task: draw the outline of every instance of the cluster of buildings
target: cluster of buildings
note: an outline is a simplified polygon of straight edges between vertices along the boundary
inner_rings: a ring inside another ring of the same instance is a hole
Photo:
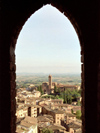
[[[46,82],[42,83],[42,90],[45,92],[43,93],[52,94],[54,93],[54,87],[57,86],[55,87],[60,88],[61,92],[62,92],[68,89],[73,90],[74,89],[75,90],[79,90],[80,88],[80,86],[72,85],[64,85],[60,83],[54,82],[52,82],[52,77],[50,74],[48,77],[48,82]]]
[[[42,133],[42,130],[45,129],[53,129],[51,130],[55,133],[81,133],[81,120],[77,120],[75,115],[71,113],[72,108],[74,110],[72,111],[81,110],[81,107],[79,106],[70,105],[66,104],[63,104],[63,100],[62,99],[58,99],[42,98],[40,92],[36,91],[31,92],[27,90],[24,88],[19,88],[21,89],[17,89],[16,102],[16,118],[17,116],[16,125],[16,133]]]

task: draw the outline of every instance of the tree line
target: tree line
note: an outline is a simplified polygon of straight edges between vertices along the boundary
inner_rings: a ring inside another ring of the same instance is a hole
[[[42,85],[40,85],[39,87],[38,85],[37,91],[40,91],[42,96],[44,93],[44,91],[42,89]]]
[[[65,101],[63,102],[66,103],[71,104],[73,100],[74,101],[77,101],[77,98],[81,96],[81,90],[77,90],[73,89],[75,90],[67,89],[68,90],[63,89],[66,91],[61,92],[61,89],[56,87],[55,85],[54,90],[54,94],[55,92],[56,97],[61,98]],[[78,105],[80,105],[80,103],[78,100]],[[56,95],[56,94],[57,94],[58,95]]]
[[[74,101],[76,101],[77,101],[77,104],[77,105],[81,105],[80,101],[78,100],[78,102],[77,100],[77,97],[78,99],[81,95],[81,90],[74,90],[76,89],[72,90],[68,89],[62,92],[61,93],[61,89],[56,87],[55,85],[54,90],[54,94],[49,94],[51,95],[44,96],[44,98],[59,99],[63,99],[64,103],[66,103],[70,104]],[[43,91],[41,89],[39,90]],[[42,92],[42,93],[43,93],[44,92]]]

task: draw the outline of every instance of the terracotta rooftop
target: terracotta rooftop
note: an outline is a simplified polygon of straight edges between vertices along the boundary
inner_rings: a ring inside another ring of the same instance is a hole
[[[45,104],[41,104],[40,106],[44,107],[49,105]]]
[[[16,129],[16,133],[25,133],[25,130],[22,129],[18,127]]]
[[[81,128],[81,126],[73,122],[69,123],[67,126],[70,128],[74,128],[72,129],[76,130]]]
[[[53,121],[53,117],[50,115],[44,115],[42,116],[38,116],[37,119],[38,123],[41,122],[49,122]]]
[[[66,128],[60,125],[55,124],[51,124],[49,125],[46,123],[41,123],[43,124],[39,124],[39,129],[42,130],[43,128],[52,129],[54,131],[59,130],[63,130],[63,132],[64,133],[64,130],[66,130]],[[65,132],[67,133],[68,133],[70,132]]]
[[[24,118],[17,118],[16,120],[16,124],[21,122]]]
[[[63,114],[65,113],[61,110],[56,109],[52,109],[48,106],[43,107],[47,110],[52,112],[56,114]]]
[[[24,107],[19,107],[18,106],[17,111],[25,109],[27,109],[27,107],[23,106]]]
[[[74,133],[82,133],[82,129],[79,130]]]
[[[68,85],[58,84],[57,87],[63,87],[72,88],[76,88],[78,86],[72,85]]]
[[[32,105],[32,107],[40,108],[42,106],[38,105]]]
[[[76,117],[74,114],[70,113],[66,113],[67,116],[70,117]]]
[[[37,118],[29,117],[31,116],[26,116],[24,120],[24,121],[29,122],[33,124],[37,124]]]
[[[22,120],[20,125],[26,127],[24,128],[29,128],[34,124],[30,123],[26,122],[27,121]]]
[[[45,109],[49,111],[54,111],[52,109],[47,106],[44,106]]]
[[[51,99],[51,102],[56,101],[62,101],[64,99]]]
[[[61,110],[56,109],[51,111],[54,112],[56,114],[63,114],[65,113]]]
[[[55,130],[65,130],[67,129],[63,126],[55,124],[51,124],[53,125],[50,125],[46,128],[51,129],[54,131]]]
[[[81,106],[73,106],[73,111],[81,110]]]
[[[66,104],[58,104],[54,106],[59,106],[60,108],[60,106],[64,107],[68,107],[68,105]]]

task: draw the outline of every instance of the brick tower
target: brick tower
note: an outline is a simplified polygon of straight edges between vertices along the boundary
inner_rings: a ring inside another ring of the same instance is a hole
[[[50,75],[48,76],[49,84],[49,94],[52,87],[52,76]]]

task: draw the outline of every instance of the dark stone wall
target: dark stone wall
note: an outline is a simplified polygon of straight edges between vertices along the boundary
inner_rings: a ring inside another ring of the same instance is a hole
[[[1,0],[0,3],[0,132],[5,133],[14,133],[16,129],[15,121],[16,121],[15,113],[16,111],[15,104],[16,106],[15,98],[16,94],[15,89],[16,84],[15,81],[16,77],[15,52],[15,48],[17,39],[22,27],[29,17],[36,11],[44,5],[49,3],[53,6],[54,6],[62,12],[64,12],[65,16],[67,16],[73,25],[78,35],[80,42],[81,50],[82,74],[81,73],[82,81],[82,110],[83,128],[82,126],[83,133],[99,133],[100,131],[100,76],[100,37],[99,39],[100,33],[100,16],[100,11],[99,7],[100,3],[99,0],[87,0],[89,1],[83,0],[35,0],[37,1],[29,0]]]

